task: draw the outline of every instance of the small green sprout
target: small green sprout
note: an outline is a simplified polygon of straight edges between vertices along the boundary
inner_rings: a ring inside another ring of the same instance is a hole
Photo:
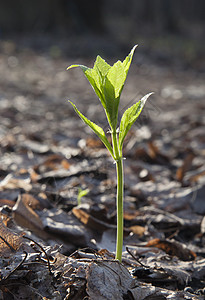
[[[81,205],[81,198],[87,195],[89,191],[89,189],[84,189],[84,190],[81,188],[78,189],[78,194],[77,199],[78,205]]]
[[[124,140],[129,130],[140,114],[148,97],[153,93],[149,93],[140,100],[125,111],[121,119],[119,129],[117,128],[118,122],[118,109],[121,95],[130,66],[134,52],[137,46],[134,46],[129,55],[125,58],[123,62],[117,61],[112,67],[103,59],[98,55],[92,69],[82,65],[72,65],[66,69],[77,67],[80,67],[90,83],[98,97],[104,109],[110,128],[110,132],[112,139],[112,145],[108,140],[104,131],[101,127],[92,122],[81,113],[74,104],[70,101],[75,111],[84,122],[94,131],[104,144],[110,153],[116,164],[117,182],[117,194],[116,198],[117,204],[117,233],[116,254],[115,258],[120,261],[122,260],[123,237],[123,193],[124,189],[123,170],[123,154],[122,152]]]

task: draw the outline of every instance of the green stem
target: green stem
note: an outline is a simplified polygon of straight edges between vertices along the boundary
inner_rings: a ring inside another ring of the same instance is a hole
[[[116,165],[117,175],[117,235],[116,254],[116,260],[117,258],[120,262],[122,258],[123,237],[123,163],[122,158],[118,160]]]
[[[116,165],[117,179],[117,194],[116,198],[117,204],[117,237],[116,250],[116,254],[115,258],[120,261],[122,260],[123,237],[123,192],[124,188],[123,175],[123,160],[122,156],[119,151],[118,141],[116,132],[113,132],[112,135],[113,148],[114,152]]]

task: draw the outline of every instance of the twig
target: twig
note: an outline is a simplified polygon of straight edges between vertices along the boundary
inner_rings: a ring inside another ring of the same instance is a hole
[[[0,284],[1,284],[7,280],[20,266],[24,263],[28,255],[28,254],[25,250],[24,252],[25,256],[21,262],[17,265],[18,266],[14,268],[6,277],[1,280]]]
[[[27,239],[33,242],[34,243],[42,250],[46,257],[47,261],[48,269],[50,274],[52,275],[51,269],[50,262],[49,258],[46,252],[42,246],[37,242],[30,238],[26,236],[23,236],[23,238]]]
[[[126,251],[130,254],[132,258],[138,262],[142,267],[147,268],[149,267],[146,266],[142,263],[141,263],[139,259],[135,257],[131,251],[130,251],[128,247],[126,247]]]
[[[15,252],[15,249],[3,238],[0,234],[0,237],[4,242],[11,250],[13,252]]]

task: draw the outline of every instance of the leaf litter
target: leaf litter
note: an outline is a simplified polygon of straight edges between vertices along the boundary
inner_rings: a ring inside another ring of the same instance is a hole
[[[64,70],[68,62],[65,58],[54,60],[29,50],[16,54],[22,63],[12,69],[7,67],[8,54],[1,52],[0,107],[1,113],[0,136],[0,203],[1,207],[0,232],[0,299],[112,299],[204,299],[205,285],[205,226],[204,216],[205,206],[204,195],[205,177],[204,100],[205,94],[196,95],[189,93],[189,87],[195,80],[195,85],[202,86],[204,74],[196,75],[191,70],[178,79],[175,73],[163,71],[163,78],[159,79],[162,70],[155,66],[156,73],[146,75],[130,73],[128,80],[128,90],[121,102],[130,107],[129,99],[135,98],[131,91],[138,81],[141,90],[133,91],[143,95],[150,89],[155,91],[154,101],[149,103],[142,118],[131,131],[124,150],[125,162],[125,209],[124,248],[122,265],[114,259],[116,224],[115,195],[116,182],[112,162],[97,139],[91,134],[89,138],[82,123],[76,118],[65,99],[73,92],[73,97],[86,102],[95,122],[102,119],[95,111],[99,112],[96,100],[82,79],[82,90],[77,91],[74,78]],[[182,92],[180,100],[174,98],[172,93],[165,95],[165,89],[171,87]],[[81,200],[82,204],[77,206],[78,188],[90,190]],[[41,91],[34,80],[41,82]],[[34,68],[36,62],[39,69]]]

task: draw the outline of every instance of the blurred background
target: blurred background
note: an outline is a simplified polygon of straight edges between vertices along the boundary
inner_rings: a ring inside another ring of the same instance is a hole
[[[181,0],[177,1],[167,0],[158,0],[154,1],[150,0],[112,0],[85,1],[83,0],[49,0],[23,1],[1,0],[0,5],[0,40],[10,40],[14,41],[15,47],[26,46],[38,51],[49,51],[53,57],[58,57],[62,55],[81,57],[93,57],[97,54],[105,55],[112,57],[120,53],[124,56],[133,45],[137,43],[140,45],[139,52],[142,51],[143,55],[147,55],[161,64],[177,63],[186,67],[196,68],[201,71],[205,71],[205,2],[201,0],[196,1],[192,0]]]

